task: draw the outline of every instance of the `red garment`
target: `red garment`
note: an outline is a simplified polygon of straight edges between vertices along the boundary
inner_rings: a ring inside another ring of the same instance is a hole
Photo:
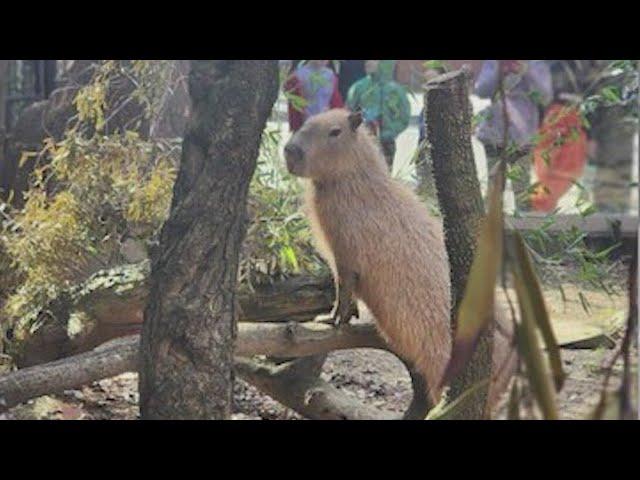
[[[294,132],[300,129],[306,119],[306,114],[303,108],[301,109],[297,108],[290,100],[288,103],[288,119],[291,132]],[[304,97],[301,83],[294,72],[287,80],[284,85],[284,91],[299,97]],[[333,82],[333,91],[330,99],[329,106],[330,109],[339,108],[344,108],[344,103],[338,88],[338,77],[334,75]]]
[[[547,110],[539,132],[541,138],[534,150],[534,166],[540,184],[532,196],[531,203],[534,209],[547,212],[552,211],[556,206],[559,199],[568,191],[571,186],[583,173],[587,156],[587,137],[582,125],[580,114],[577,108],[553,103]]]

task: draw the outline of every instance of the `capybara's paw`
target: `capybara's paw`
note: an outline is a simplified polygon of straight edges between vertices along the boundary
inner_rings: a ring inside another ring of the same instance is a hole
[[[332,313],[326,313],[328,314],[323,314],[319,315],[314,318],[314,321],[320,323],[324,323],[332,325],[336,324],[335,323],[335,315]]]
[[[359,313],[359,311],[357,301],[353,300],[351,303],[350,308],[350,315],[351,317],[360,318]]]
[[[345,325],[349,323],[352,317],[359,318],[359,313],[356,301],[350,301],[346,307],[341,306],[341,308],[337,309],[335,317],[335,322],[336,326]]]

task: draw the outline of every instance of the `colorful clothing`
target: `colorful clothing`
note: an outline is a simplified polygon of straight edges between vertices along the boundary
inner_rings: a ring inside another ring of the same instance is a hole
[[[399,134],[407,128],[410,120],[410,105],[407,94],[406,89],[393,80],[395,61],[389,60],[380,60],[378,71],[363,78],[350,87],[346,104],[350,110],[362,110],[365,122],[376,127],[379,132],[381,140],[395,140]]]
[[[540,129],[540,139],[533,152],[535,170],[540,184],[532,196],[531,201],[532,205],[536,210],[548,212],[556,208],[557,202],[583,173],[587,158],[587,136],[582,125],[582,121],[579,111],[576,107],[553,104],[547,111],[542,125]]]
[[[295,70],[284,85],[285,92],[303,100],[304,105],[296,104],[290,100],[288,105],[289,123],[291,131],[296,132],[308,118],[333,108],[342,108],[344,104],[338,88],[338,79],[334,72],[328,67],[316,68],[306,65],[302,65]]]
[[[517,147],[525,147],[530,146],[532,138],[536,132],[540,123],[539,107],[548,105],[553,98],[552,89],[552,81],[550,69],[545,61],[501,61],[503,70],[503,77],[506,100],[506,108],[509,118],[508,136],[507,140],[515,143]],[[481,112],[482,119],[477,128],[477,137],[486,146],[497,148],[502,147],[504,130],[503,109],[502,100],[498,98],[499,76],[499,60],[489,60],[484,62],[476,82],[474,91],[480,98],[492,98],[492,105]]]

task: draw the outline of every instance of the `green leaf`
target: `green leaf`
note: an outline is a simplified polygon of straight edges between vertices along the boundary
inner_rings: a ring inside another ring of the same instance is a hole
[[[583,310],[588,314],[590,314],[590,305],[588,301],[582,292],[578,292],[579,299],[580,299]]]
[[[37,152],[23,151],[20,157],[18,166],[20,167],[18,168],[23,168],[24,164],[31,158],[35,158],[38,154]]]
[[[552,378],[549,374],[546,361],[538,340],[537,329],[540,325],[536,318],[541,306],[536,304],[535,295],[528,280],[529,276],[525,273],[526,269],[522,260],[517,259],[523,255],[516,253],[519,247],[515,236],[509,244],[513,259],[510,263],[520,310],[520,323],[516,325],[516,336],[521,356],[525,362],[527,374],[531,387],[545,419],[558,419],[554,388]],[[550,342],[555,344],[555,336]],[[556,377],[556,383],[562,377]]]
[[[600,93],[606,100],[612,103],[616,103],[620,101],[620,94],[618,89],[614,86],[607,86],[602,89]]]
[[[530,315],[530,311],[530,307],[523,308],[521,303],[520,308],[522,322],[516,325],[516,335],[518,342],[520,353],[525,363],[528,378],[537,401],[540,407],[545,419],[552,420],[558,419],[557,407],[556,407],[553,383],[547,369],[542,351],[539,344],[534,322]]]
[[[439,70],[441,69],[445,71],[448,71],[448,67],[447,67],[446,63],[441,60],[428,60],[423,63],[424,68],[428,70]]]
[[[586,208],[579,210],[581,217],[585,218],[597,212],[597,208],[593,204],[589,204]]]
[[[293,271],[298,271],[299,267],[298,261],[294,251],[292,247],[287,245],[281,249],[281,255],[284,263],[289,265],[295,270]]]

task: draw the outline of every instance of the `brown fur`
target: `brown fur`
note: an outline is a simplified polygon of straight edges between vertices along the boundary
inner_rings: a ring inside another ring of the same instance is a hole
[[[437,389],[451,352],[449,265],[440,221],[429,214],[427,209],[413,192],[390,177],[383,155],[376,141],[365,128],[352,128],[347,110],[333,110],[311,118],[290,141],[304,155],[299,159],[286,153],[288,167],[291,173],[307,179],[306,206],[319,250],[329,263],[340,288],[340,282],[352,272],[358,277],[347,289],[364,302],[373,314],[380,332],[399,355],[411,362],[427,380],[433,403],[438,400],[440,393]],[[513,333],[505,305],[498,302],[496,319],[501,327],[496,329],[492,361],[494,374],[489,390],[488,406],[493,409],[507,387],[516,367],[516,356],[512,345]]]
[[[350,129],[347,110],[333,110],[311,118],[290,141],[305,152],[303,160],[287,159],[290,172],[309,179],[307,191],[307,205],[312,226],[322,254],[326,257],[338,281],[343,274],[355,273],[357,277],[352,292],[365,303],[375,318],[379,330],[396,352],[413,363],[416,369],[425,376],[431,391],[432,400],[437,401],[440,393],[435,387],[439,384],[451,351],[449,266],[440,222],[429,214],[427,209],[411,190],[391,178],[383,156],[375,141],[365,128]],[[329,136],[331,129],[341,131],[337,136]]]

